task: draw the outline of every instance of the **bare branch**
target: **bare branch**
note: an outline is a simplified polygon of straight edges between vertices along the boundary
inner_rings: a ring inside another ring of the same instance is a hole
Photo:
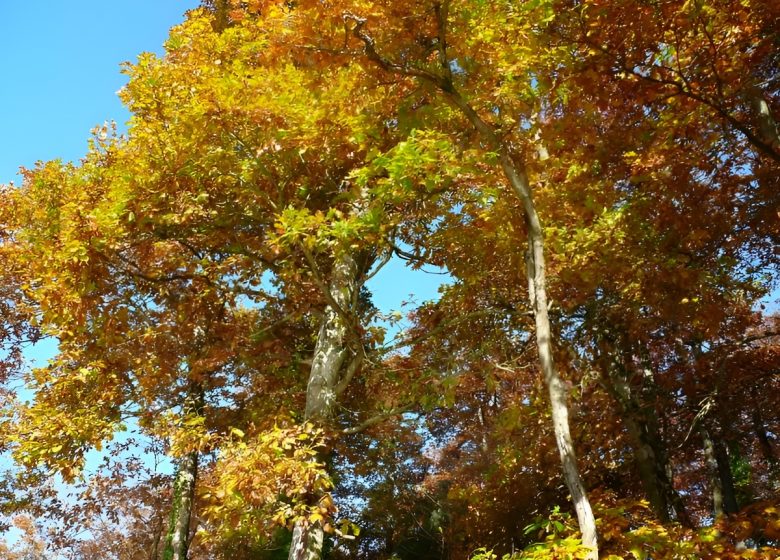
[[[393,250],[387,251],[385,255],[382,259],[376,266],[374,270],[364,276],[360,282],[361,286],[366,284],[369,280],[375,277],[381,270],[386,265],[387,265],[392,258],[393,254]]]
[[[392,409],[374,416],[359,424],[350,428],[346,428],[342,430],[342,434],[349,435],[359,433],[371,427],[381,423],[390,418],[396,416],[412,411],[412,406],[405,406]]]
[[[472,319],[479,317],[488,316],[499,311],[507,311],[505,310],[498,310],[494,308],[489,308],[461,315],[451,320],[439,323],[436,327],[421,335],[407,339],[403,339],[389,346],[378,349],[382,353],[388,353],[407,346],[412,346],[420,343],[439,334],[445,330]]]
[[[384,70],[406,76],[421,78],[435,85],[443,90],[451,89],[445,79],[438,75],[425,70],[410,66],[402,65],[381,56],[376,49],[375,41],[372,37],[365,33],[364,28],[367,19],[358,16],[350,12],[346,12],[342,15],[345,21],[353,21],[352,35],[363,43],[364,47],[364,54]]]
[[[149,282],[159,283],[179,281],[202,280],[211,285],[210,281],[205,275],[199,274],[174,273],[163,275],[151,275],[143,272],[137,263],[117,252],[116,256],[125,266],[124,271],[133,276],[140,278]],[[108,260],[109,260],[106,254],[101,255]]]

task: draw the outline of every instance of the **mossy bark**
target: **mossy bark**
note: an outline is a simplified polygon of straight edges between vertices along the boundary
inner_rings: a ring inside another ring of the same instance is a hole
[[[170,522],[163,556],[163,560],[187,560],[189,540],[189,530],[197,476],[198,462],[198,452],[191,452],[180,459],[174,483],[174,492],[170,516]]]

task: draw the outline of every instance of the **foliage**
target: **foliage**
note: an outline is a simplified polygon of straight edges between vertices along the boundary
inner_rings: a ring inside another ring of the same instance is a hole
[[[777,506],[772,502],[757,503],[733,518],[721,520],[713,526],[693,530],[677,525],[663,525],[654,520],[648,504],[645,500],[635,502],[618,499],[613,495],[605,494],[596,503],[604,557],[616,560],[624,559],[641,560],[652,558],[685,559],[710,558],[766,558],[777,554],[778,548],[763,546],[753,549],[745,547],[744,541],[754,535],[754,530],[774,540],[778,526]],[[580,558],[582,553],[575,526],[568,514],[562,514],[556,506],[548,517],[540,517],[524,530],[540,537],[546,535],[543,542],[530,545],[521,552],[503,555],[501,560],[516,560],[528,558]],[[498,560],[498,556],[490,550],[481,547],[471,556],[471,560]]]
[[[778,149],[777,9],[762,2],[498,1],[261,1],[213,0],[172,30],[162,57],[146,53],[123,69],[129,80],[120,95],[133,115],[125,136],[109,124],[95,128],[88,153],[80,163],[43,162],[24,172],[24,185],[0,191],[0,385],[0,450],[11,453],[18,467],[2,482],[3,514],[19,512],[27,550],[1,553],[41,555],[43,524],[61,524],[49,545],[77,557],[158,558],[167,515],[181,500],[169,477],[123,457],[143,444],[116,436],[132,429],[151,452],[175,463],[198,457],[190,558],[284,557],[295,528],[325,529],[324,555],[333,558],[503,558],[583,558],[585,554],[559,470],[560,423],[553,426],[535,330],[548,314],[560,407],[568,414],[581,477],[596,511],[602,558],[768,557],[778,553],[778,431],[780,427],[778,319],[762,303],[777,285]],[[376,309],[374,274],[403,262],[416,271],[437,267],[448,274],[436,301],[408,302],[405,312]],[[544,249],[548,304],[537,309],[527,252],[537,217]],[[58,354],[44,367],[24,369],[21,349],[45,336],[57,340]],[[76,485],[75,504],[63,503],[53,485],[59,480]],[[89,455],[107,454],[101,473],[89,473]],[[15,395],[22,383],[35,394],[30,401]],[[328,411],[308,418],[312,399]]]
[[[259,532],[261,536],[271,537],[276,527],[292,527],[300,518],[309,523],[326,522],[331,527],[336,509],[329,492],[333,486],[323,463],[318,462],[318,456],[325,447],[322,431],[308,423],[286,427],[275,425],[272,429],[246,436],[242,430],[232,429],[233,440],[222,447],[211,479],[202,485],[205,506],[203,511],[209,525],[202,529],[206,539],[225,538],[220,534]],[[317,503],[313,505],[306,500],[311,495],[319,496]]]

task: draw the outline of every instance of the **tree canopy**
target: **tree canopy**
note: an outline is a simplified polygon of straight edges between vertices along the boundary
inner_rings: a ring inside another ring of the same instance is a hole
[[[145,54],[123,68],[129,80],[119,95],[133,115],[125,134],[110,125],[99,126],[81,163],[41,162],[0,193],[0,339],[6,348],[0,373],[0,450],[15,461],[0,485],[0,510],[23,536],[0,547],[9,558],[318,559],[766,558],[780,553],[778,314],[766,305],[777,285],[780,190],[778,9],[761,1],[511,1],[212,0],[171,30],[164,56]],[[437,300],[408,303],[389,313],[376,307],[373,280],[385,265],[398,262],[413,270],[445,270]],[[21,349],[44,338],[56,340],[58,354],[44,367],[26,367]],[[99,469],[85,469],[96,451],[106,455]],[[19,378],[34,395],[28,400],[17,396]]]

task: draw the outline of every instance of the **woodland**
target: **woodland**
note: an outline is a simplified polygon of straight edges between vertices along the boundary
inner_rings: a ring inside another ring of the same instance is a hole
[[[169,33],[164,55],[143,54],[122,68],[129,81],[119,94],[132,115],[126,133],[109,124],[97,127],[81,162],[47,161],[23,171],[23,184],[0,188],[0,453],[5,460],[0,481],[0,557],[10,560],[67,559],[178,560],[233,559],[434,560],[779,558],[780,549],[780,318],[777,305],[780,220],[780,3],[764,0],[206,0]],[[438,297],[383,313],[367,283],[387,264],[444,272]],[[30,345],[56,341],[56,356],[39,368],[24,358]]]

